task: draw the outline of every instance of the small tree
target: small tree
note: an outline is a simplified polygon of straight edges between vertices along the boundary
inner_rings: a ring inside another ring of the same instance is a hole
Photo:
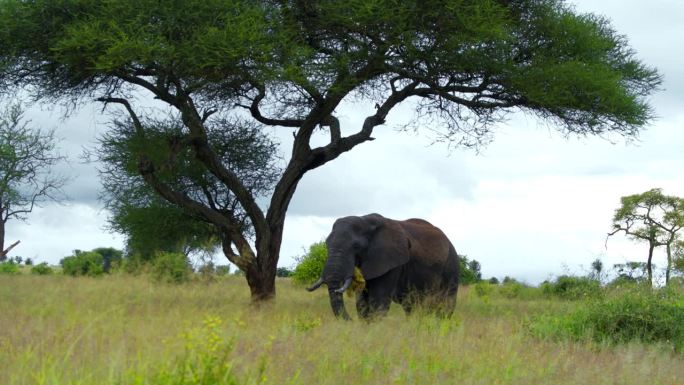
[[[594,279],[600,283],[602,281],[603,277],[602,272],[603,274],[603,262],[598,258],[591,263],[591,269],[590,278]]]
[[[684,199],[673,196],[663,195],[662,189],[656,188],[640,194],[629,195],[621,198],[621,206],[616,210],[613,220],[613,231],[608,233],[608,237],[623,231],[627,236],[634,240],[648,242],[648,253],[646,265],[649,283],[653,283],[652,262],[654,249],[659,246],[666,246],[667,259],[666,274],[666,284],[669,280],[672,267],[672,247],[677,239],[678,232],[684,227]]]
[[[47,201],[60,201],[66,198],[61,189],[67,180],[63,177],[55,174],[51,168],[66,158],[55,151],[55,140],[53,131],[43,131],[30,128],[27,122],[23,120],[23,113],[20,105],[13,105],[0,112],[0,261],[6,260],[9,251],[18,244],[18,241],[5,250],[5,241],[6,225],[8,221],[13,219],[25,221],[34,208]]]
[[[481,267],[480,263],[476,260],[469,260],[466,255],[459,255],[460,270],[459,271],[460,275],[459,279],[459,283],[463,285],[467,285],[475,283],[480,281],[482,276],[480,271]]]

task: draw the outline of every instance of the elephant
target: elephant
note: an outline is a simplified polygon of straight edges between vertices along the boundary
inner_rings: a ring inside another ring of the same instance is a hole
[[[356,269],[360,271],[366,286],[356,294],[356,307],[359,318],[370,319],[386,315],[392,301],[401,305],[406,313],[410,314],[415,305],[424,305],[442,315],[451,316],[455,307],[459,278],[459,264],[458,255],[450,241],[442,231],[423,219],[393,220],[375,213],[363,216],[350,216],[337,219],[326,241],[328,256],[321,277],[307,290],[312,291],[323,285],[327,285],[332,311],[337,318],[350,319],[344,304],[343,293],[350,287]]]

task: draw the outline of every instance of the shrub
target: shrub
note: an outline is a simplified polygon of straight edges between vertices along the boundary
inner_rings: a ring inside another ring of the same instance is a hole
[[[94,252],[84,252],[76,249],[73,256],[63,258],[60,262],[64,274],[74,276],[99,276],[104,273],[103,264],[103,258],[101,254]]]
[[[486,281],[480,281],[474,285],[474,289],[477,296],[483,298],[481,297],[487,298],[492,293],[494,289],[494,285],[493,285]]]
[[[596,280],[586,277],[579,277],[562,275],[558,277],[554,282],[544,282],[541,286],[542,292],[547,295],[553,295],[565,299],[579,299],[596,297],[601,295],[601,290],[600,283]]]
[[[279,277],[289,277],[292,275],[293,271],[286,267],[278,267],[276,271],[276,276]]]
[[[31,274],[38,275],[48,275],[53,274],[53,270],[47,263],[43,262],[43,263],[34,266],[30,269]]]
[[[20,274],[20,270],[19,265],[11,261],[12,262],[8,262],[0,263],[0,274]]]
[[[260,381],[253,381],[248,374],[236,374],[234,363],[230,360],[234,347],[233,338],[225,335],[223,321],[217,317],[206,317],[203,326],[181,334],[184,348],[178,358],[154,368],[147,373],[143,371],[126,373],[124,384],[162,384],[185,385],[216,384],[230,384],[263,383],[263,373],[266,368],[266,362],[261,363],[258,372],[252,374]]]
[[[536,335],[544,337],[558,337],[579,340],[593,340],[599,342],[621,343],[636,340],[646,343],[659,342],[670,344],[677,350],[684,350],[684,301],[681,293],[671,289],[653,290],[636,287],[616,292],[607,298],[594,300],[572,312],[561,315],[548,315],[540,317],[531,323],[530,330]]]
[[[307,254],[296,259],[297,264],[292,275],[293,282],[297,284],[304,285],[315,282],[322,274],[323,267],[327,259],[327,245],[322,241],[311,245]]]
[[[524,287],[524,285],[516,281],[513,280],[509,281],[504,281],[505,283],[499,287],[499,293],[505,297],[509,299],[513,299],[519,297]]]
[[[226,276],[230,274],[230,265],[217,265],[215,271],[216,275],[221,276]]]
[[[172,283],[181,283],[186,282],[190,279],[192,271],[190,264],[186,256],[182,253],[162,252],[158,252],[155,256],[153,261],[152,272],[154,278],[160,281]]]

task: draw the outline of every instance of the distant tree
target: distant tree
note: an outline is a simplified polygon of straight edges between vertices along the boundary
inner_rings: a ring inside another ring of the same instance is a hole
[[[591,263],[591,270],[590,277],[597,281],[601,282],[602,280],[603,266],[603,262],[598,258]]]
[[[490,284],[497,285],[500,283],[498,279],[499,278],[494,277],[490,277],[488,281]]]
[[[28,266],[32,266],[33,264],[33,260],[30,258],[26,258],[24,262],[25,265]]]
[[[62,189],[67,179],[57,174],[52,168],[66,158],[55,151],[55,140],[53,131],[32,129],[23,118],[23,111],[19,105],[13,105],[0,112],[0,261],[4,261],[11,249],[19,243],[18,241],[6,249],[5,245],[6,223],[11,220],[18,220],[25,221],[36,206],[48,201],[61,201],[65,199]]]
[[[292,275],[293,271],[290,269],[286,267],[278,267],[277,270],[277,277],[289,277]]]
[[[509,276],[505,276],[503,280],[502,279],[502,284],[506,285],[509,284],[517,284],[520,282],[514,278]]]
[[[230,265],[217,265],[215,271],[217,275],[222,276],[226,276],[230,274]]]
[[[459,255],[460,268],[459,272],[460,276],[459,281],[460,284],[467,285],[475,283],[480,281],[482,275],[480,271],[481,267],[480,263],[476,260],[469,260],[466,255]]]
[[[103,272],[108,273],[111,268],[113,263],[116,264],[120,263],[122,261],[123,253],[122,251],[111,247],[101,247],[91,250],[94,252],[102,255],[103,259]]]
[[[663,195],[662,189],[656,188],[643,193],[626,196],[621,198],[621,206],[616,210],[613,220],[613,231],[609,233],[605,244],[610,236],[623,231],[630,239],[648,242],[648,253],[646,265],[649,283],[653,283],[652,262],[654,249],[659,246],[666,246],[667,259],[666,274],[666,284],[669,280],[672,267],[672,246],[678,238],[678,233],[684,226],[684,199],[674,196]]]
[[[648,267],[647,263],[643,262],[638,262],[633,261],[622,264],[616,264],[612,267],[616,270],[617,274],[615,281],[642,282],[648,278]]]
[[[135,135],[144,145],[131,153],[130,163],[155,192],[193,217],[214,225],[228,259],[245,271],[253,301],[274,298],[276,273],[287,210],[297,187],[306,173],[335,159],[359,145],[373,140],[373,129],[384,124],[391,111],[409,99],[416,118],[410,128],[426,122],[445,142],[474,147],[492,140],[494,124],[506,120],[512,110],[522,110],[554,124],[565,134],[635,136],[653,115],[647,99],[662,81],[658,72],[637,60],[634,52],[604,17],[578,12],[561,0],[481,1],[446,0],[437,2],[381,0],[373,1],[227,0],[149,1],[125,0],[93,1],[4,0],[0,4],[0,88],[25,87],[42,99],[78,102],[95,98],[107,105],[117,105],[129,115]],[[210,130],[222,120],[234,121],[243,116],[271,131],[287,129],[293,133],[292,149],[267,203],[262,204],[246,182],[222,160],[211,140]],[[182,151],[193,153],[199,167],[219,180],[222,191],[232,194],[251,224],[247,228],[233,212],[192,195],[170,182],[166,174],[176,172]],[[141,94],[155,96],[183,124],[176,140],[159,142],[159,151],[148,154],[158,136],[141,114],[151,115],[139,102]],[[363,102],[370,111],[359,127],[343,130],[338,117],[342,106]],[[321,129],[329,131],[329,142],[320,144],[313,132]]]
[[[684,240],[679,239],[675,242],[672,249],[673,255],[673,269],[679,273],[684,275]]]

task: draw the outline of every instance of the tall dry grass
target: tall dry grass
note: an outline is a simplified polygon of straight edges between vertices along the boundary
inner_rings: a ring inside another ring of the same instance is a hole
[[[657,346],[638,344],[607,346],[536,339],[526,331],[526,321],[533,315],[564,310],[577,304],[565,301],[500,299],[482,299],[461,289],[455,317],[446,321],[427,314],[407,316],[395,305],[386,319],[374,323],[337,321],[332,317],[325,291],[308,293],[284,280],[278,282],[278,297],[275,303],[259,307],[249,305],[247,288],[242,278],[230,277],[211,283],[199,282],[178,286],[155,283],[145,277],[111,276],[98,279],[24,275],[20,276],[0,276],[0,384],[151,384],[161,371],[174,371],[180,357],[201,349],[215,350],[214,338],[230,345],[229,356],[220,362],[230,366],[234,383],[293,384],[678,384],[684,383],[684,356]],[[206,327],[208,319],[213,330],[207,343],[188,337],[188,332]]]

